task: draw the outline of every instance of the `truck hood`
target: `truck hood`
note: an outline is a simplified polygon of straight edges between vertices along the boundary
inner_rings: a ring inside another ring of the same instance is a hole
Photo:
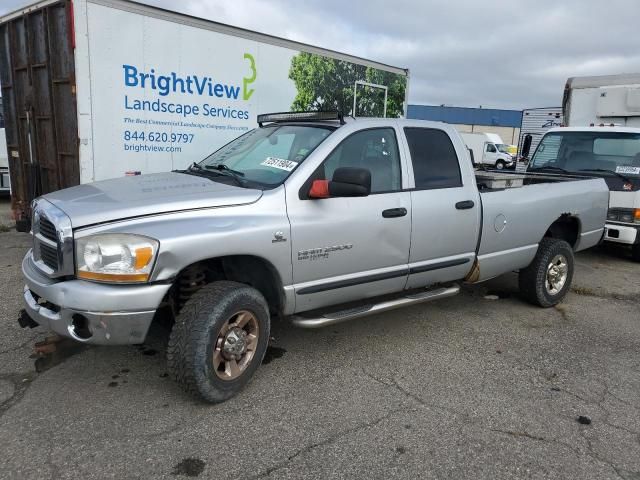
[[[173,172],[119,178],[76,186],[45,195],[43,198],[62,210],[70,217],[73,228],[134,217],[193,209],[234,206],[256,202],[262,195],[262,190],[248,189],[216,182],[207,178]]]

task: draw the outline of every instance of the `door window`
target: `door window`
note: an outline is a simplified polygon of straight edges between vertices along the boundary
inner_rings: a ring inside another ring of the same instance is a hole
[[[347,138],[328,156],[323,165],[324,171],[324,179],[330,180],[335,170],[341,167],[352,167],[368,169],[371,173],[371,193],[393,192],[401,190],[401,171],[398,147],[394,130],[390,128],[376,128],[357,132]],[[322,178],[322,171],[319,176],[315,178]]]
[[[486,151],[492,153],[496,153],[496,147],[492,144],[487,144],[486,149]]]
[[[453,145],[447,133],[441,130],[425,128],[408,127],[404,129],[408,143],[413,167],[416,189],[427,189],[461,187],[462,183],[458,159]]]

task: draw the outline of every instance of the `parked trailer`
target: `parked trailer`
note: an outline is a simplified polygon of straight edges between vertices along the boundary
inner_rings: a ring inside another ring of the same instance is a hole
[[[318,110],[335,109],[356,116],[405,116],[408,70],[125,0],[45,0],[0,18],[0,82],[2,87],[12,188],[12,203],[19,230],[29,229],[30,203],[37,196],[69,186],[133,174],[160,172],[184,168],[253,127],[258,111]]]
[[[562,107],[546,107],[542,108],[523,109],[522,122],[518,144],[518,155],[520,159],[524,159],[524,161],[518,162],[516,169],[521,170],[526,169],[526,163],[536,150],[537,146],[544,135],[549,129],[560,126],[564,123],[562,111]]]

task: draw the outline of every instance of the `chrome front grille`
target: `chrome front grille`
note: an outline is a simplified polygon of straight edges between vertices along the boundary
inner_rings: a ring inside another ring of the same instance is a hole
[[[59,209],[46,200],[40,199],[34,202],[32,223],[33,245],[33,258],[36,266],[48,276],[54,278],[74,274],[73,251],[73,239],[70,219]]]
[[[59,265],[57,247],[52,247],[46,244],[42,243],[39,245],[40,251],[40,257],[43,263],[51,269],[51,270],[56,271],[59,269]]]
[[[56,229],[52,222],[42,215],[39,219],[39,229],[42,236],[52,241],[57,243],[57,238]]]

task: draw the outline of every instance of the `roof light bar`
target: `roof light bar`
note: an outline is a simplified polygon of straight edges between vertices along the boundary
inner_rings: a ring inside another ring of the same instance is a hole
[[[341,125],[345,123],[343,116],[339,111],[307,111],[305,112],[286,112],[263,114],[257,116],[257,122],[261,128],[263,123],[274,122],[282,122],[293,121],[297,122],[306,121],[316,121],[339,120]]]

